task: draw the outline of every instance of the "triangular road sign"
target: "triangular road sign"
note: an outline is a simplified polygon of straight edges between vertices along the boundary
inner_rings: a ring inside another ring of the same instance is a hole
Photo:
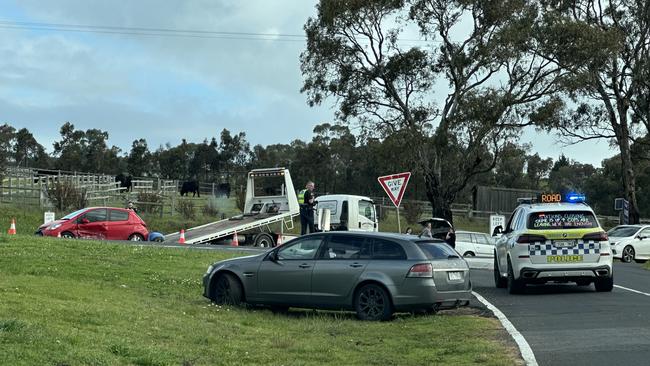
[[[378,180],[380,184],[389,197],[396,207],[399,207],[405,191],[405,189],[412,173],[406,172],[397,174],[379,177],[378,176]]]

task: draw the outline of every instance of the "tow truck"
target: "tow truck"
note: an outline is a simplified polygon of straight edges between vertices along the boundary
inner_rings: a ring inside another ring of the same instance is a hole
[[[282,236],[285,228],[289,230],[293,229],[293,219],[299,215],[299,205],[289,170],[284,168],[269,168],[267,169],[256,169],[249,172],[247,176],[247,184],[244,209],[243,214],[237,215],[230,218],[195,227],[184,231],[185,244],[216,244],[240,235],[244,236],[243,244],[258,247],[272,247],[276,245],[278,238]],[[164,243],[178,243],[181,232],[166,235]]]

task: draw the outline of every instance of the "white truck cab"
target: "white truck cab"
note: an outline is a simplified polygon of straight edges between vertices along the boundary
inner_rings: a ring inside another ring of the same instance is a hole
[[[361,231],[378,232],[378,221],[375,206],[373,201],[370,197],[341,194],[335,195],[325,195],[316,198],[315,203],[316,214],[315,219],[316,224],[323,221],[317,215],[323,210],[328,209],[330,213],[330,230],[335,231]],[[323,230],[317,226],[317,230]]]

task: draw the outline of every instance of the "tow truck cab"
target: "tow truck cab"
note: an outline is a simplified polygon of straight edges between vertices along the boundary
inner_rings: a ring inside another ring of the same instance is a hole
[[[319,217],[325,209],[330,211],[330,230],[335,231],[361,231],[378,232],[378,223],[376,209],[373,200],[368,197],[362,196],[340,194],[338,195],[326,195],[315,198],[315,208],[316,212],[315,221],[318,230],[323,230],[324,220]]]

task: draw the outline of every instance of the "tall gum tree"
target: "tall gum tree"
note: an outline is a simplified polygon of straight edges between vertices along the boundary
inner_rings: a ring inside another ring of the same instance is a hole
[[[572,143],[597,139],[608,139],[619,149],[624,193],[630,204],[630,223],[639,223],[637,196],[636,174],[631,153],[631,144],[648,134],[650,124],[650,3],[646,0],[560,0],[542,1],[544,18],[537,36],[541,45],[539,55],[568,73],[564,87],[564,97],[559,97],[542,110],[539,122],[550,129],[556,129]]]
[[[317,16],[309,19],[305,25],[307,45],[301,56],[301,68],[304,79],[303,90],[311,106],[320,104],[326,99],[333,99],[338,105],[337,118],[342,123],[355,124],[380,138],[400,137],[404,149],[409,152],[405,167],[412,167],[424,177],[426,194],[433,207],[432,215],[452,220],[451,205],[473,177],[493,170],[500,150],[508,142],[516,141],[520,128],[530,124],[528,114],[557,90],[556,85],[563,73],[560,69],[534,52],[537,45],[531,33],[538,15],[535,3],[524,0],[491,1],[399,0],[321,0],[317,6]],[[440,97],[433,90],[440,90]]]

